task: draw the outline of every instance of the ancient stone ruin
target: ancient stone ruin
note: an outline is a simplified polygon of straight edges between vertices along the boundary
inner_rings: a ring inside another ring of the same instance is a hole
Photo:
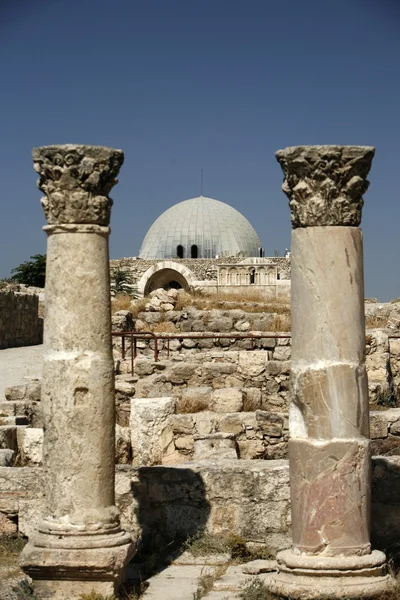
[[[279,573],[270,588],[287,596],[300,597],[302,593],[316,598],[326,593],[333,597],[367,597],[385,590],[390,583],[383,551],[371,550],[370,537],[371,469],[367,378],[365,364],[365,334],[362,235],[359,226],[361,221],[362,197],[368,186],[367,178],[374,152],[374,148],[323,146],[319,147],[293,147],[276,153],[285,175],[283,189],[289,197],[292,221],[292,352],[289,457],[293,547],[278,554]]]
[[[104,594],[113,593],[118,588],[125,565],[133,554],[132,537],[121,529],[118,511],[115,506],[114,477],[114,368],[111,346],[110,300],[108,270],[108,241],[111,200],[108,196],[123,161],[123,152],[101,147],[64,145],[39,148],[33,151],[34,166],[40,177],[38,184],[45,196],[42,201],[48,224],[45,228],[48,238],[42,405],[44,423],[45,513],[21,555],[21,565],[34,581],[37,590],[54,598],[73,597],[93,589]]]
[[[365,330],[361,220],[362,197],[374,152],[372,148],[339,146],[295,147],[277,152],[285,175],[284,191],[289,195],[293,229],[292,254],[292,309],[276,300],[271,313],[244,301],[239,306],[215,308],[182,304],[181,291],[154,289],[140,305],[140,312],[119,311],[110,319],[108,240],[112,188],[123,160],[122,152],[102,147],[64,145],[39,148],[33,152],[47,220],[48,249],[44,339],[43,378],[7,388],[0,409],[0,530],[17,532],[30,538],[21,555],[22,568],[31,576],[37,597],[76,600],[84,593],[114,594],[138,566],[138,554],[154,557],[154,549],[175,548],[171,569],[183,564],[197,573],[229,557],[203,557],[203,564],[184,551],[187,537],[205,535],[225,540],[234,533],[247,550],[277,554],[277,561],[265,560],[244,565],[230,564],[204,600],[232,600],[255,574],[274,594],[298,599],[376,597],[391,585],[383,550],[395,547],[400,537],[400,407],[400,315],[397,305],[365,304],[368,315],[385,315],[386,328]],[[166,568],[162,586],[145,592],[142,600],[170,600],[174,585]],[[153,333],[162,322],[171,325],[171,333]],[[183,598],[193,600],[196,583]]]

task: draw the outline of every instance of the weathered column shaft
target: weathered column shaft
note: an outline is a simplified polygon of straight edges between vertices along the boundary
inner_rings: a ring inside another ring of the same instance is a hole
[[[114,470],[115,420],[114,367],[112,354],[108,240],[110,214],[112,201],[108,196],[123,161],[123,152],[102,147],[65,145],[39,148],[33,151],[35,169],[40,175],[38,186],[46,194],[42,201],[48,223],[44,229],[48,235],[42,400],[44,427],[45,514],[21,556],[21,566],[34,580],[36,592],[54,600],[75,599],[92,590],[105,595],[116,592],[123,578],[123,568],[134,551],[130,535],[121,530],[118,510],[114,503]]]
[[[323,552],[330,555],[369,553],[370,458],[369,450],[368,390],[365,362],[364,294],[361,231],[355,227],[326,227],[295,228],[292,235],[292,356],[290,422],[290,461],[292,504],[293,546],[303,552]]]
[[[44,449],[44,459],[48,481],[46,498],[48,513],[54,516],[70,515],[72,519],[83,523],[87,520],[110,518],[98,513],[114,504],[114,384],[114,368],[111,347],[110,297],[108,275],[108,228],[95,225],[58,225],[45,227],[48,235],[46,289],[47,297],[44,334],[43,396],[42,400],[46,430]]]
[[[292,282],[291,286],[292,352],[289,459],[291,491],[293,549],[281,552],[278,556],[279,573],[271,586],[272,590],[294,598],[318,598],[324,595],[330,598],[371,597],[387,588],[390,580],[385,571],[385,555],[370,548],[370,455],[368,389],[365,362],[365,338],[362,234],[359,227],[363,202],[362,195],[368,187],[367,177],[374,153],[374,148],[343,146],[307,146],[289,148],[276,153],[285,175],[283,190],[289,196],[293,230],[292,237]]]

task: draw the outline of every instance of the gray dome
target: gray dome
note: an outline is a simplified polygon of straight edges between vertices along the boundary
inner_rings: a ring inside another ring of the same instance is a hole
[[[214,199],[201,197],[186,200],[172,206],[159,216],[148,231],[143,241],[139,257],[145,259],[198,258],[213,258],[217,256],[258,256],[261,243],[257,233],[247,219],[239,212],[227,204]]]

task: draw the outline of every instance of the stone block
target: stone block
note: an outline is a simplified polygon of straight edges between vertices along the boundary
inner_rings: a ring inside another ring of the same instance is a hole
[[[255,387],[245,387],[243,390],[243,411],[253,412],[256,410],[261,408],[262,394],[260,389]]]
[[[18,530],[17,524],[12,520],[2,513],[0,511],[0,536],[14,536],[17,534]]]
[[[133,460],[135,464],[148,466],[152,465],[161,464],[163,460],[167,455],[175,450],[173,442],[173,433],[169,418],[175,411],[175,400],[170,397],[164,397],[162,398],[134,398],[131,402],[131,418],[130,422],[131,432],[131,441]]]
[[[165,372],[165,376],[166,380],[174,384],[182,384],[188,381],[194,374],[197,368],[197,364],[186,361],[181,362],[176,364],[171,367]]]
[[[27,465],[39,465],[42,463],[43,453],[43,429],[39,428],[24,428],[17,431],[18,448],[21,458],[22,464]]]
[[[258,351],[256,350],[251,352],[240,352],[239,355],[238,370],[243,376],[247,378],[256,377],[262,374],[265,370],[268,359],[268,355],[266,351]]]
[[[380,411],[370,412],[370,435],[371,439],[384,438],[388,437],[388,420],[383,410],[381,413]]]
[[[284,361],[272,360],[267,362],[265,370],[266,377],[276,377],[289,376],[291,369],[291,361]]]
[[[238,436],[245,433],[246,431],[250,429],[254,431],[256,426],[255,415],[254,413],[237,412],[239,413],[230,413],[222,415],[218,415],[218,431],[225,433],[229,433],[234,434]]]
[[[183,338],[181,344],[182,342],[182,347],[186,349],[193,349],[197,347],[197,340],[188,338]]]
[[[372,455],[381,456],[393,456],[400,455],[400,437],[396,435],[389,434],[386,438],[379,438],[371,440],[371,451]]]
[[[281,437],[283,433],[284,419],[283,415],[273,413],[261,410],[257,410],[255,414],[256,419],[257,427],[262,433],[263,435],[273,437]]]
[[[242,460],[254,460],[264,458],[266,453],[265,445],[261,439],[241,439],[237,441],[239,453],[239,458]]]
[[[19,385],[11,386],[6,388],[4,393],[7,400],[14,401],[28,400],[29,401],[40,401],[41,395],[41,382],[38,380],[32,380],[25,383]]]
[[[125,378],[121,378],[117,377],[115,381],[115,388],[116,396],[119,397],[128,399],[135,395],[135,384],[137,380],[137,377],[129,378],[129,381]]]
[[[243,410],[243,391],[238,388],[222,388],[222,389],[213,390],[211,407],[213,411],[221,413],[234,412],[238,412]]]
[[[265,332],[269,331],[273,328],[274,322],[274,314],[270,313],[259,314],[255,313],[252,316],[252,326],[254,331],[265,331]]]
[[[178,435],[193,434],[194,430],[194,415],[190,414],[171,414],[169,418],[169,423],[172,430],[173,434]]]
[[[400,419],[398,419],[390,424],[390,433],[397,436],[400,435]]]
[[[0,449],[10,449],[16,451],[18,450],[17,437],[17,426],[0,425]]]
[[[240,332],[245,332],[249,331],[251,326],[249,321],[245,320],[241,320],[241,321],[236,322],[235,327],[236,330]]]
[[[14,450],[6,449],[1,449],[0,452],[0,467],[12,467],[14,463],[14,459],[16,454]]]
[[[153,360],[140,355],[136,358],[134,362],[134,366],[135,374],[141,377],[153,374],[155,370],[155,364]]]
[[[116,332],[131,331],[133,330],[134,326],[133,316],[131,312],[126,310],[122,310],[115,313],[112,317],[112,330]]]
[[[188,454],[193,452],[194,446],[194,440],[193,436],[189,435],[184,435],[179,437],[175,438],[174,442],[176,449],[185,454]]]
[[[276,346],[273,352],[273,360],[278,361],[286,361],[290,360],[291,356],[291,347],[289,346]]]
[[[42,476],[42,469],[37,467],[22,467],[16,468],[4,467],[0,467],[0,511],[8,515],[18,515],[23,518],[20,510],[22,500],[25,499],[33,505],[39,502],[42,495],[42,489],[43,485]],[[24,531],[20,526],[20,531],[25,535]]]
[[[207,324],[207,329],[211,332],[231,332],[233,328],[233,318],[226,316],[216,316],[210,318]]]
[[[235,373],[237,370],[237,365],[230,362],[205,362],[203,366],[203,373],[207,374],[213,378],[215,377],[219,377],[223,375],[229,375]]]
[[[208,409],[211,403],[211,397],[213,391],[211,387],[203,386],[205,387],[189,387],[182,391],[181,397],[177,400],[176,407],[177,413],[194,413]]]
[[[209,460],[216,459],[220,460],[229,459],[237,459],[237,446],[234,434],[220,433],[215,433],[206,435],[196,436],[194,442],[194,460]]]
[[[3,417],[9,416],[13,416],[16,414],[15,409],[16,402],[12,401],[8,401],[6,402],[0,402],[0,419],[1,421]]]
[[[217,426],[218,420],[218,416],[216,413],[209,411],[205,411],[193,415],[196,430],[198,434],[207,434],[215,432]]]
[[[129,464],[131,461],[131,432],[129,427],[122,427],[116,424],[115,431],[115,460],[116,464]]]

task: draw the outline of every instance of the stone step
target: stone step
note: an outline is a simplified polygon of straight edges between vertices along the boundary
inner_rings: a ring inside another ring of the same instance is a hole
[[[17,416],[10,416],[0,417],[2,425],[11,425],[9,426],[18,425],[28,425],[30,424],[30,420],[25,416],[15,415]]]
[[[34,401],[40,401],[41,395],[41,382],[37,379],[33,379],[21,384],[7,387],[4,392],[7,401],[19,401],[23,400]]]
[[[24,425],[0,425],[0,449],[11,449],[18,453],[18,445],[17,436],[19,431],[24,429],[27,427]]]
[[[0,417],[5,416],[24,416],[29,414],[29,409],[31,409],[32,405],[30,402],[22,401],[24,400],[18,401],[9,400],[4,402],[0,402]]]
[[[14,450],[8,449],[0,449],[0,467],[12,467],[14,463],[14,459],[16,454]]]

